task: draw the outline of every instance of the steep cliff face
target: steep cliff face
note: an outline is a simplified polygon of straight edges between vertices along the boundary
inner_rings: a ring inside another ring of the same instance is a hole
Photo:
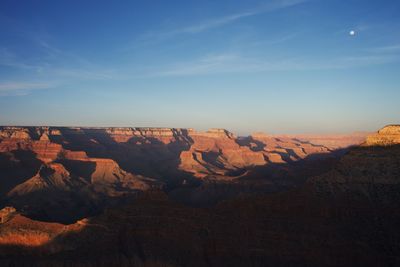
[[[91,184],[94,185],[96,190],[105,190],[110,195],[113,188],[116,192],[112,193],[114,195],[119,191],[114,189],[119,188],[117,187],[124,188],[131,190],[140,190],[144,191],[148,189],[153,185],[157,184],[154,180],[140,176],[136,176],[121,169],[117,163],[113,160],[109,159],[99,159],[93,158],[88,161],[93,162],[96,164],[95,171],[91,174],[90,178]]]
[[[17,214],[0,227],[0,264],[15,266],[37,265],[44,266],[86,265],[91,266],[270,266],[397,266],[400,261],[399,206],[400,149],[395,140],[386,136],[384,144],[378,139],[378,143],[367,142],[360,146],[351,148],[331,170],[321,175],[310,178],[305,184],[293,189],[266,195],[243,195],[208,208],[193,208],[170,200],[170,195],[157,190],[149,190],[134,201],[108,209],[101,215],[67,225],[51,224],[34,221]],[[247,147],[253,152],[267,156],[271,153],[291,157],[291,164],[283,164],[285,169],[303,162],[304,155],[295,149],[301,142],[289,139],[254,135],[235,142],[241,147]],[[117,173],[121,177],[130,173],[118,169],[118,162],[106,159],[103,166],[97,169],[97,157],[78,160],[85,164],[91,164],[92,171],[86,173],[83,167],[78,168],[65,158],[63,164],[70,174],[80,173],[89,184],[92,178],[100,183],[118,183],[118,179],[104,179]],[[199,141],[198,151],[204,151],[208,148],[235,146],[225,140],[223,145],[219,144],[220,140],[211,142],[208,137]],[[204,172],[211,172],[203,166],[209,166],[202,152],[195,152],[198,163],[195,167]],[[308,150],[326,153],[326,147],[308,144]],[[241,177],[225,182],[230,185],[241,181]],[[284,180],[288,172],[281,172],[278,179]],[[378,131],[379,135],[387,135],[387,131]],[[267,166],[272,166],[279,163],[268,162]],[[257,185],[251,183],[254,193]],[[231,137],[218,137],[224,140]],[[311,165],[321,164],[313,161]]]
[[[224,175],[229,176],[236,171],[244,168],[253,166],[264,165],[267,163],[262,153],[254,152],[247,147],[239,145],[235,136],[226,130],[222,129],[212,129],[204,133],[197,133],[193,131],[189,132],[188,136],[191,141],[191,145],[188,151],[183,151],[180,155],[180,169],[194,174],[196,177],[201,178],[212,175]]]
[[[108,202],[113,203],[116,199],[131,195],[136,195],[138,191],[143,191],[153,186],[159,186],[163,185],[143,176],[129,173],[121,169],[118,163],[108,158],[89,157],[84,150],[69,150],[71,142],[62,135],[64,131],[72,131],[76,135],[86,140],[86,136],[81,129],[38,127],[3,127],[0,131],[1,138],[0,143],[0,200],[4,203],[12,204],[20,210],[35,218],[68,222],[84,215],[94,214],[103,208]],[[99,142],[92,139],[93,147],[98,146]],[[72,141],[72,149],[77,148]]]
[[[225,129],[212,129],[206,132],[197,132],[192,129],[158,128],[67,128],[33,127],[29,128],[19,127],[3,127],[1,134],[3,138],[0,144],[0,152],[8,152],[20,149],[33,151],[39,160],[48,163],[55,161],[61,157],[72,160],[86,160],[90,158],[110,158],[117,162],[122,169],[131,173],[164,180],[165,176],[174,177],[183,177],[187,173],[197,178],[216,176],[238,177],[245,173],[247,169],[257,166],[264,166],[270,163],[286,163],[301,160],[311,155],[331,153],[333,149],[320,145],[315,145],[309,142],[287,137],[277,137],[260,134],[240,139]]]
[[[60,190],[70,190],[70,183],[72,182],[70,178],[70,173],[66,170],[62,164],[56,163],[51,163],[47,165],[42,165],[37,174],[23,183],[18,185],[10,191],[7,195],[10,197],[19,196],[36,192],[40,191],[53,190],[57,189]]]
[[[173,142],[178,140],[176,139],[185,138],[183,137],[194,130],[190,129],[168,128],[106,128],[105,131],[114,140],[119,143],[128,142],[131,138],[138,137],[142,137],[155,138],[162,142],[162,143],[167,144]]]
[[[215,203],[228,197],[255,190],[261,192],[275,192],[299,185],[308,176],[316,173],[307,165],[296,166],[292,164],[338,156],[329,148],[293,138],[258,135],[246,137],[238,137],[224,129],[211,129],[206,132],[198,132],[192,129],[168,128],[93,128],[71,127],[0,127],[0,200],[5,204],[12,204],[39,219],[44,213],[46,220],[57,219],[52,215],[59,216],[60,206],[66,205],[73,220],[90,210],[90,215],[105,207],[111,198],[124,198],[155,187],[162,188],[177,200],[195,204],[204,203]],[[84,206],[75,216],[71,215],[80,203]],[[53,212],[41,210],[45,206],[53,208]]]
[[[33,151],[37,156],[37,158],[46,163],[51,162],[58,158],[58,154],[62,151],[62,147],[60,144],[52,143],[46,133],[36,133],[41,135],[38,135],[36,140],[32,138],[30,134],[32,129],[21,128],[13,127],[7,127],[4,129],[0,129],[0,136],[2,136],[2,139],[0,143],[0,153],[9,152],[17,150],[26,150]]]

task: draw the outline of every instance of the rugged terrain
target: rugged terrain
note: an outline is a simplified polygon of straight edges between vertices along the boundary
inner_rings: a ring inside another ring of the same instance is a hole
[[[400,168],[400,126],[388,126],[371,136],[361,145],[352,148],[340,158],[330,170],[309,178],[301,185],[275,193],[252,195],[241,195],[208,208],[194,208],[172,200],[170,196],[157,187],[151,188],[131,202],[117,207],[107,208],[103,214],[67,225],[35,221],[11,210],[7,219],[0,227],[0,263],[5,266],[96,266],[398,266],[400,262],[399,202]],[[255,151],[262,151],[252,137],[251,141],[257,145],[247,145]],[[245,146],[249,141],[241,140],[239,146]]]
[[[319,144],[314,144],[304,138],[270,136],[263,134],[256,134],[246,137],[237,137],[225,129],[212,129],[206,132],[197,132],[192,129],[148,128],[83,128],[61,127],[0,127],[0,202],[2,206],[11,205],[31,218],[43,220],[70,223],[82,218],[100,213],[107,206],[115,206],[125,202],[129,202],[139,194],[152,188],[157,188],[167,193],[172,199],[194,206],[209,206],[241,194],[249,194],[283,191],[303,183],[306,178],[320,173],[330,168],[343,152],[343,140],[347,141],[346,145],[361,143],[366,136],[350,135],[343,138],[325,136],[323,140],[331,140],[329,147]]]

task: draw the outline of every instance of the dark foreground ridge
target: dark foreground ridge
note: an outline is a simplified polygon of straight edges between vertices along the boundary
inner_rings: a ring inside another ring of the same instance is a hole
[[[324,170],[319,169],[315,175],[313,167],[327,161],[323,153],[312,154],[298,160],[290,151],[285,156],[294,159],[290,162],[274,163],[248,167],[238,174],[209,174],[203,177],[191,176],[182,176],[182,184],[169,185],[167,189],[153,186],[123,204],[107,208],[103,213],[67,225],[33,220],[12,209],[5,211],[4,221],[0,226],[0,264],[6,266],[232,266],[397,266],[400,262],[400,233],[397,228],[400,222],[399,206],[400,158],[399,132],[395,128],[388,131],[384,128],[361,145],[352,148],[337,160],[333,158]],[[209,192],[211,184],[217,184],[215,191],[232,192],[233,185],[237,186],[239,193],[216,204],[195,208],[177,200],[192,198],[204,190]],[[235,138],[235,143],[240,147],[248,147],[251,152],[272,153],[266,150],[278,146],[265,141],[251,139],[239,140]],[[191,145],[183,151],[201,151],[199,143],[205,139],[188,141]],[[282,147],[283,140],[278,140],[270,138]],[[231,160],[220,165],[214,164],[221,169]],[[216,146],[222,147],[221,141],[214,141]],[[155,182],[169,180],[152,178]],[[92,173],[88,172],[87,179],[92,178]],[[225,153],[219,151],[217,158]],[[276,187],[283,183],[288,186]],[[271,191],[264,189],[273,187]]]

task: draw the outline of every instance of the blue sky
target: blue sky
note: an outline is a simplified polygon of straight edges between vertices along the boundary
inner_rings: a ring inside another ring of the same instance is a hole
[[[374,131],[386,124],[400,122],[400,2],[396,0],[371,1],[357,0],[324,0],[172,1],[23,1],[19,2],[2,0],[0,6],[0,125],[146,126],[175,127],[190,127],[202,130],[215,127],[228,129],[241,135],[257,131],[272,133],[336,133],[356,131]],[[349,34],[350,30],[356,31],[354,37]]]

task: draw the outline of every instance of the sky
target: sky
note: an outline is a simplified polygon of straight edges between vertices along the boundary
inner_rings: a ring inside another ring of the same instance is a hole
[[[357,131],[375,131],[387,124],[400,123],[400,2],[396,0],[219,0],[215,0],[87,1],[1,0],[0,5],[0,125],[101,126],[154,127],[178,127],[205,130],[209,128],[225,128],[242,136],[252,132],[281,133],[343,133]]]

